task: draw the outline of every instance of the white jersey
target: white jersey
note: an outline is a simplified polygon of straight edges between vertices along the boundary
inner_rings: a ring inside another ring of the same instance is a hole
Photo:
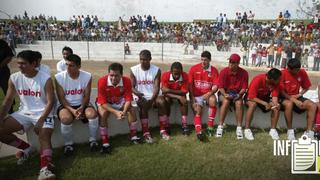
[[[65,71],[66,71],[66,61],[63,59],[61,60],[57,63],[57,73],[59,73]]]
[[[81,105],[84,94],[84,92],[91,78],[91,73],[84,71],[80,70],[79,77],[76,79],[72,79],[69,75],[67,71],[64,71],[59,73],[55,75],[55,78],[60,86],[63,88],[65,94],[65,98],[68,103],[72,106],[76,106]]]
[[[160,69],[156,66],[151,64],[149,70],[143,71],[140,64],[137,65],[130,68],[136,80],[136,86],[135,88],[140,92],[144,94],[144,98],[145,98],[148,100],[150,100],[153,94],[154,86],[154,81],[159,70]]]
[[[24,75],[19,71],[11,75],[10,78],[14,85],[18,95],[19,95],[20,100],[20,104],[19,111],[23,112],[24,113],[32,115],[37,115],[42,114],[42,113],[45,109],[46,103],[47,105],[47,100],[45,90],[45,85],[50,76],[40,71],[39,70],[37,74],[34,78],[29,78]]]
[[[36,68],[38,71],[42,71],[44,73],[49,75],[50,77],[51,74],[49,66],[48,66],[44,64],[40,64],[40,66]]]

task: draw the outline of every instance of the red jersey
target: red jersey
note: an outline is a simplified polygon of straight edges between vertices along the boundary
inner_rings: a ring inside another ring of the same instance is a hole
[[[229,67],[225,67],[227,68],[222,69],[219,75],[219,88],[223,88],[226,92],[235,91],[238,93],[242,90],[240,89],[245,89],[245,91],[248,87],[248,72],[244,69],[239,67],[237,72],[234,74],[232,74],[231,70]]]
[[[174,80],[172,75],[170,71],[164,73],[163,74],[161,78],[161,85],[162,87],[166,87],[173,90],[180,90],[187,94],[188,90],[188,74],[184,72],[183,72],[178,80]]]
[[[267,75],[265,74],[259,74],[253,78],[250,84],[248,91],[248,98],[251,99],[255,98],[264,99],[270,97],[270,93],[272,97],[277,97],[279,96],[279,92],[280,86],[279,84],[275,86],[276,85],[268,85],[267,87],[266,80]]]
[[[193,95],[196,96],[201,96],[211,91],[213,86],[216,85],[218,86],[219,80],[219,75],[218,70],[214,67],[210,65],[208,69],[204,70],[202,67],[201,63],[200,63],[191,67],[190,71],[189,72],[189,82],[192,87]]]
[[[98,81],[98,88],[97,103],[100,104],[107,104],[105,103],[114,104],[118,104],[120,103],[122,98],[126,101],[132,101],[132,87],[131,82],[129,78],[124,76],[122,78],[117,86],[113,86],[110,79],[108,75],[101,77]]]
[[[298,73],[296,75],[292,75],[288,70],[289,69],[286,69],[282,70],[282,75],[280,83],[284,91],[289,95],[294,95],[299,94],[300,88],[301,86],[303,89],[307,89],[312,86],[309,78],[305,70],[304,69],[300,69]]]

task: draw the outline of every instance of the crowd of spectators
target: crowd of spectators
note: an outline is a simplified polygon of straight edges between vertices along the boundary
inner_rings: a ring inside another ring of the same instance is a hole
[[[125,20],[121,17],[115,22],[101,22],[96,15],[73,15],[69,21],[59,21],[54,17],[45,16],[44,14],[30,18],[25,11],[22,21],[20,16],[15,16],[13,20],[0,20],[0,38],[8,41],[11,46],[15,46],[15,44],[30,44],[37,40],[90,41],[137,42],[159,42],[179,43],[184,44],[187,49],[191,45],[195,51],[201,45],[215,46],[218,51],[230,51],[230,47],[240,47],[249,60],[257,50],[257,62],[259,62],[259,47],[262,44],[274,44],[276,53],[278,47],[282,47],[281,50],[290,56],[291,52],[298,56],[306,51],[302,48],[305,44],[311,45],[308,51],[309,55],[313,55],[318,46],[320,38],[320,31],[317,13],[311,22],[302,21],[292,21],[290,12],[287,10],[281,13],[272,21],[260,21],[254,20],[255,15],[252,11],[246,12],[236,12],[234,19],[229,20],[226,14],[221,13],[214,21],[197,21],[189,23],[169,23],[165,22],[159,23],[155,16],[147,15],[143,15],[131,16]],[[262,47],[261,49],[265,48],[268,52],[268,47]],[[279,63],[275,61],[274,66]],[[261,64],[264,62],[262,57]]]

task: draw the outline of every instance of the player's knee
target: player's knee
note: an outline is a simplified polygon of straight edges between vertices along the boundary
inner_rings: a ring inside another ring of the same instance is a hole
[[[93,119],[97,117],[97,112],[92,108],[88,108],[85,110],[85,114],[88,119]]]
[[[156,100],[157,105],[161,107],[165,107],[167,103],[166,102],[165,98],[163,97],[158,97]]]

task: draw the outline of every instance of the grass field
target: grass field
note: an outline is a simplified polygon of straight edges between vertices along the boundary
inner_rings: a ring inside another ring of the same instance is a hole
[[[251,142],[244,140],[237,140],[235,136],[235,127],[227,127],[224,137],[219,139],[213,137],[206,143],[202,143],[197,140],[194,132],[188,137],[181,135],[179,127],[174,127],[172,133],[172,139],[168,141],[159,140],[158,129],[153,129],[153,134],[157,140],[155,144],[130,145],[127,135],[111,137],[111,143],[113,147],[113,151],[112,155],[102,155],[98,152],[94,153],[89,152],[88,144],[77,145],[75,154],[71,157],[65,157],[62,152],[62,148],[54,149],[54,155],[55,173],[58,179],[165,179],[316,179],[320,176],[312,175],[291,175],[291,156],[285,156],[277,157],[273,156],[273,142],[268,134],[268,130],[260,129],[254,129],[255,140]],[[13,156],[0,159],[0,179],[35,179],[39,170],[39,155],[35,155],[25,164],[21,166],[16,166],[16,160]],[[96,83],[99,77],[105,74],[107,67],[111,62],[83,62],[83,69],[93,73],[93,87],[96,87]],[[56,61],[44,61],[44,63],[50,65],[54,74]],[[252,70],[250,73],[250,79],[256,74],[266,72],[263,70]],[[169,64],[158,64],[163,71],[169,69]],[[286,131],[279,129],[281,139],[286,139]],[[125,74],[128,74],[128,67],[138,63],[126,63]],[[10,64],[13,72],[17,70],[14,64]],[[318,75],[312,76],[313,82],[317,81]],[[191,65],[184,65],[187,72]],[[300,137],[302,130],[298,131],[297,137]],[[0,103],[3,97],[0,91]],[[217,69],[221,69],[220,65]]]
[[[110,155],[102,155],[98,152],[90,153],[87,144],[77,145],[75,154],[71,157],[65,157],[62,153],[62,148],[54,149],[54,155],[55,173],[58,179],[165,179],[315,179],[320,177],[315,175],[292,175],[290,168],[290,156],[273,157],[273,142],[266,131],[262,129],[254,129],[255,140],[251,142],[244,140],[237,140],[235,136],[235,127],[228,127],[223,137],[219,139],[212,137],[209,138],[209,142],[204,143],[197,140],[194,132],[189,137],[181,135],[180,128],[174,127],[172,134],[172,139],[168,141],[159,140],[158,130],[154,129],[153,133],[158,140],[155,144],[130,145],[126,135],[111,138],[111,143],[113,147],[113,153]],[[36,179],[39,167],[39,158],[36,154],[32,159],[22,166],[17,166],[15,157],[11,157],[0,159],[0,175],[1,179]],[[280,138],[287,137],[283,131]]]

